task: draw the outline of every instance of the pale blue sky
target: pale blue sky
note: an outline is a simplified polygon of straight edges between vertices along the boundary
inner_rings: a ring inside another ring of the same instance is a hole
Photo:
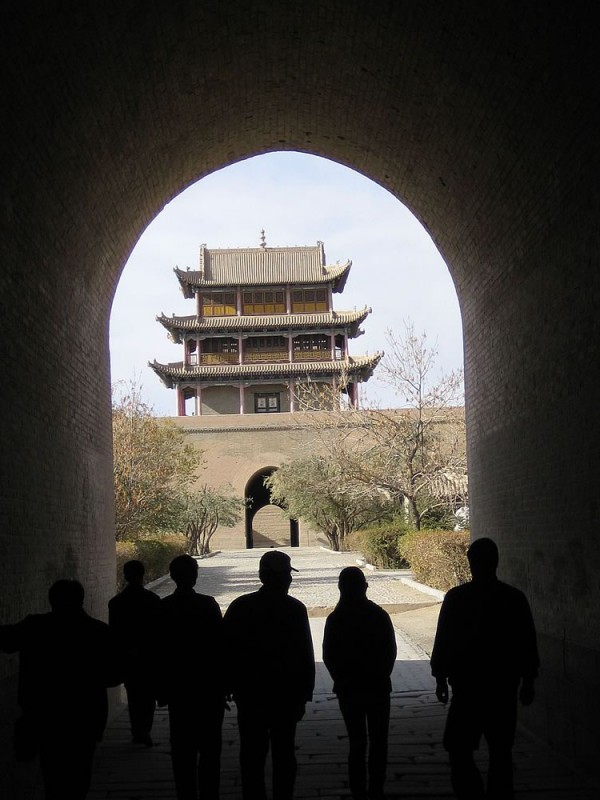
[[[210,248],[259,246],[261,228],[265,229],[267,246],[313,245],[323,240],[328,265],[352,259],[353,265],[343,294],[334,294],[334,307],[339,310],[371,306],[373,310],[363,325],[366,334],[350,342],[350,353],[356,355],[385,350],[385,329],[403,330],[403,320],[411,318],[417,332],[426,331],[431,344],[437,339],[440,369],[448,371],[463,365],[462,328],[455,290],[446,266],[428,234],[407,208],[380,186],[347,168],[315,156],[282,152],[255,157],[215,172],[187,189],[164,208],[139,239],[124,270],[113,304],[110,335],[112,382],[129,381],[135,374],[141,381],[145,398],[161,416],[175,414],[175,391],[166,389],[146,364],[155,358],[162,363],[182,359],[182,346],[173,344],[155,317],[158,313],[194,314],[194,302],[183,298],[173,271],[174,267],[197,269],[199,245],[204,242]],[[361,390],[369,402],[386,408],[401,405],[389,388],[377,380],[377,373]]]

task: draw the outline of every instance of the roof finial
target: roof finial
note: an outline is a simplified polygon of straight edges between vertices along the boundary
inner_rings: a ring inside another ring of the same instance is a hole
[[[261,240],[260,247],[264,250],[266,247],[266,240],[264,228],[262,228],[260,234],[261,232]]]

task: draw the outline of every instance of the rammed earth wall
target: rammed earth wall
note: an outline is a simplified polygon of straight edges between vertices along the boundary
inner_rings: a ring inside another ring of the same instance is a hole
[[[198,484],[205,483],[216,488],[229,484],[240,499],[244,498],[247,485],[254,474],[266,468],[275,467],[307,453],[307,430],[299,427],[301,414],[282,413],[168,418],[186,432],[186,442],[202,451],[206,467],[200,471]],[[258,513],[255,526],[257,534],[255,546],[269,546],[273,543],[290,544],[289,531],[277,510],[265,510]],[[245,547],[245,528],[243,520],[233,529],[220,529],[213,538],[212,549],[239,549]],[[315,534],[300,524],[300,544],[315,543]],[[273,540],[268,543],[261,538]],[[321,536],[318,541],[326,542]]]

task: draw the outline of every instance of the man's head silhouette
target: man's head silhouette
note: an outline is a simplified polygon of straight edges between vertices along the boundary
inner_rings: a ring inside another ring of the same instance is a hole
[[[142,584],[145,571],[143,563],[138,560],[129,560],[123,566],[123,574],[126,581],[131,584]]]
[[[338,586],[342,600],[351,600],[360,599],[365,596],[368,585],[364,574],[360,568],[351,566],[343,569],[340,573],[338,580]]]
[[[291,559],[287,554],[280,551],[273,550],[266,553],[261,557],[259,565],[259,577],[262,583],[269,588],[276,589],[287,592],[292,581],[291,572],[297,570],[291,566]]]
[[[198,575],[198,565],[196,560],[188,554],[178,556],[171,561],[169,568],[169,572],[172,579],[176,584],[178,588],[193,588],[196,583]]]
[[[50,587],[48,595],[49,602],[53,612],[63,615],[73,614],[82,610],[84,598],[84,588],[77,580],[60,579]]]
[[[473,579],[477,581],[482,580],[489,580],[495,577],[499,559],[498,549],[496,543],[490,538],[484,537],[474,541],[467,550],[467,556]]]

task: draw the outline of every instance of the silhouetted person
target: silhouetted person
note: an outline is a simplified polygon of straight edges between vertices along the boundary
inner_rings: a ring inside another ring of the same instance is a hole
[[[18,701],[23,713],[19,731],[28,737],[29,758],[34,759],[36,749],[40,757],[46,800],[84,800],[89,789],[94,751],[106,725],[108,705],[106,687],[118,685],[122,678],[115,636],[107,624],[91,617],[83,610],[84,590],[79,582],[72,580],[58,580],[49,590],[50,613],[27,616],[17,624],[0,626],[0,649],[5,652],[20,652]]]
[[[293,568],[288,555],[279,551],[268,551],[260,560],[259,577],[263,585],[258,591],[239,597],[231,603],[225,615],[226,652],[229,688],[237,705],[240,740],[240,758],[243,800],[266,800],[265,765],[270,743],[273,767],[273,800],[290,800],[293,795],[297,767],[295,753],[295,735],[297,722],[304,716],[306,702],[311,700],[314,687],[315,669],[313,648],[306,606],[288,595]]]
[[[159,704],[168,703],[172,764],[178,800],[216,800],[219,795],[222,726],[225,700],[222,649],[223,620],[219,606],[213,597],[195,592],[194,588],[198,575],[198,563],[190,555],[180,555],[170,563],[170,575],[176,585],[174,593],[162,599],[163,623],[162,645],[165,649]]]
[[[161,615],[161,602],[157,594],[143,587],[144,565],[139,560],[130,560],[123,565],[123,574],[127,584],[123,590],[109,601],[109,623],[117,634],[125,660],[125,680],[132,737],[133,742],[152,746],[151,730],[153,722],[156,699],[156,672],[153,651],[156,644],[157,628]]]
[[[353,798],[379,800],[384,797],[384,786],[387,761],[387,747],[390,710],[391,676],[397,653],[395,634],[390,617],[381,607],[368,599],[366,595],[368,584],[362,571],[357,567],[347,567],[340,572],[338,583],[340,599],[336,607],[326,620],[323,644],[323,660],[334,681],[333,689],[337,696],[349,737],[348,771],[350,788]],[[368,792],[367,787],[367,742],[368,746]]]
[[[492,539],[482,538],[473,542],[467,551],[472,577],[470,582],[452,589],[447,593],[441,608],[431,661],[432,672],[437,682],[436,695],[443,704],[448,701],[448,682],[452,688],[452,696],[444,737],[444,746],[449,754],[454,792],[459,800],[511,800],[514,796],[512,766],[512,750],[516,725],[517,695],[523,705],[529,705],[534,699],[534,684],[539,664],[534,624],[527,599],[521,591],[497,579],[498,549]],[[489,750],[489,766],[486,795],[482,777],[474,761],[473,752],[478,749],[482,734],[486,739]]]

